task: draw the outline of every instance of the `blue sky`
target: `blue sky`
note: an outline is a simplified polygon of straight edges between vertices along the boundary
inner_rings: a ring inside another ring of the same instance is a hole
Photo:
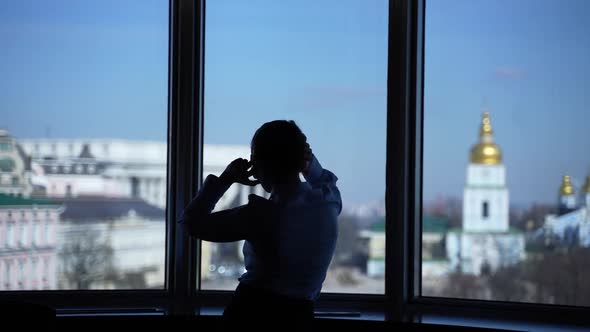
[[[589,1],[432,0],[427,3],[425,94],[424,196],[428,200],[440,195],[461,197],[470,146],[476,142],[483,102],[486,98],[498,144],[502,147],[513,203],[554,202],[561,175],[570,174],[579,182],[590,172],[590,131],[587,88],[590,75],[590,38],[585,18],[590,11]],[[215,1],[207,4],[205,119],[205,141],[220,144],[247,144],[258,125],[274,119],[293,119],[299,123],[323,165],[337,173],[345,204],[383,199],[384,188],[387,15],[387,1],[248,1]],[[0,1],[0,127],[7,127],[16,137],[73,137],[165,140],[167,99],[168,0],[86,1],[72,0]]]

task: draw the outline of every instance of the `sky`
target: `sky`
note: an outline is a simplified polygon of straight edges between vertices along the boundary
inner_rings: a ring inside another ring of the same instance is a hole
[[[426,202],[440,196],[462,197],[469,148],[476,143],[482,109],[487,103],[497,142],[502,149],[512,203],[554,202],[562,174],[569,174],[579,186],[590,171],[590,114],[586,108],[590,101],[586,90],[590,75],[590,39],[586,17],[590,10],[590,1],[491,0],[433,0],[427,2],[425,51],[424,196]],[[338,176],[344,203],[356,204],[384,199],[387,59],[387,0],[240,1],[216,0],[207,3],[205,70],[205,144],[249,144],[253,132],[266,121],[291,118],[301,126],[320,162]],[[168,0],[52,0],[12,0],[0,2],[0,127],[8,128],[16,138],[119,138],[165,141],[168,85]]]

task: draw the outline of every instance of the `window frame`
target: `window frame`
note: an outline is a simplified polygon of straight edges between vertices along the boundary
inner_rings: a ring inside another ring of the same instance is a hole
[[[421,297],[421,244],[422,230],[421,219],[422,189],[423,91],[425,0],[389,0],[386,162],[386,252],[385,295],[322,293],[317,303],[316,310],[359,312],[361,320],[365,312],[376,312],[385,320],[407,322],[421,322],[437,315],[505,320],[514,319],[537,321],[568,322],[589,322],[590,308],[555,305],[485,301],[444,298]],[[205,0],[169,0],[169,45],[167,189],[166,260],[165,288],[157,290],[147,290],[1,291],[0,296],[1,301],[26,301],[48,305],[57,309],[58,314],[115,313],[193,315],[203,309],[226,306],[233,292],[202,290],[199,279],[200,255],[200,241],[189,238],[182,228],[175,222],[200,185],[202,176],[204,97]]]
[[[422,203],[423,121],[424,117],[423,100],[424,53],[426,13],[428,0],[403,1],[409,7],[406,12],[409,19],[406,26],[410,31],[407,44],[410,48],[406,53],[414,52],[414,56],[410,56],[410,67],[406,69],[410,76],[408,89],[412,102],[406,110],[410,129],[398,143],[412,147],[409,152],[409,157],[400,153],[392,157],[395,165],[406,165],[401,158],[408,157],[410,169],[412,185],[401,192],[411,198],[407,206],[396,201],[398,208],[407,210],[398,234],[387,231],[387,242],[405,240],[408,246],[407,251],[411,258],[408,265],[404,265],[401,257],[395,261],[396,267],[402,268],[407,282],[400,282],[401,295],[405,295],[402,291],[407,290],[408,297],[403,301],[402,320],[416,322],[435,321],[442,316],[445,324],[449,324],[449,319],[455,319],[455,321],[468,320],[479,326],[495,327],[497,322],[522,323],[526,327],[530,324],[570,324],[575,325],[590,324],[590,307],[583,307],[549,304],[462,299],[455,298],[429,297],[421,295],[421,269]],[[388,121],[388,135],[390,132],[389,125],[397,125]],[[388,191],[394,189],[388,181]],[[402,130],[400,124],[393,130]],[[390,274],[386,276],[386,280],[394,271],[389,270]],[[396,92],[388,89],[388,94]]]

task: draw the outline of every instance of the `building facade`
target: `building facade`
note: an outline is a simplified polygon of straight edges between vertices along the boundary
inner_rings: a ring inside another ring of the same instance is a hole
[[[585,182],[580,191],[580,195],[576,195],[576,191],[571,181],[570,176],[564,176],[559,190],[558,199],[558,213],[545,216],[544,225],[533,233],[531,241],[541,244],[556,246],[573,246],[590,247],[590,175],[587,176]]]
[[[464,190],[462,228],[450,230],[446,237],[446,248],[451,270],[478,275],[487,271],[491,272],[501,267],[514,264],[524,259],[524,249],[525,245],[524,236],[521,232],[510,228],[509,221],[509,193],[506,182],[506,171],[502,161],[502,155],[499,146],[493,142],[493,133],[489,113],[484,112],[479,134],[480,138],[478,143],[473,146],[470,153],[470,161],[467,167],[466,184]]]
[[[10,136],[6,130],[0,130],[0,290],[47,290],[56,289],[57,240],[56,235],[61,213],[63,209],[60,204],[44,199],[31,198],[31,194],[35,193],[36,189],[32,184],[32,175],[31,160],[14,138]]]
[[[33,190],[31,182],[31,162],[20,145],[16,144],[16,140],[10,136],[7,130],[0,129],[0,194],[4,194],[25,197],[30,196]]]
[[[50,201],[10,196],[0,193],[0,290],[52,290],[57,289],[56,271],[57,257],[57,228],[62,210],[60,205]]]

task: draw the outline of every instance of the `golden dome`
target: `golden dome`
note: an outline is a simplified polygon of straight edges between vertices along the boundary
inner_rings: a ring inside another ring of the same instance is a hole
[[[583,190],[584,192],[590,194],[590,175],[586,177],[586,181],[584,185]]]
[[[566,175],[566,176],[563,177],[563,180],[560,189],[560,195],[573,195],[574,193],[574,189],[572,183],[571,185],[570,177]]]
[[[484,112],[480,129],[480,139],[478,143],[472,147],[470,155],[470,163],[493,165],[502,163],[502,156],[500,148],[493,141],[493,131],[488,112]]]

